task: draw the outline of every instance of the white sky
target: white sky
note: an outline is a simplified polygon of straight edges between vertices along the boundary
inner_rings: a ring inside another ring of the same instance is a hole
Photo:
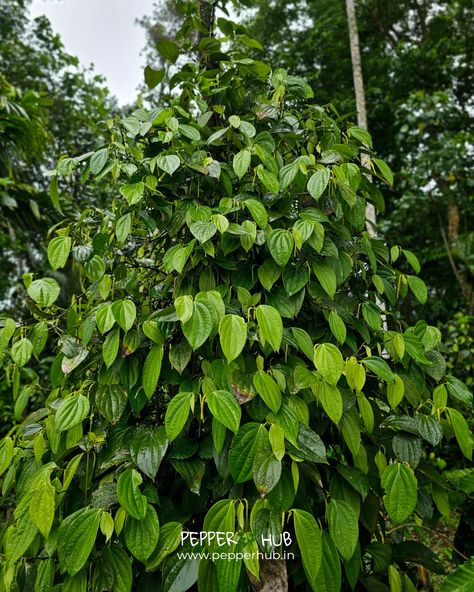
[[[152,12],[153,0],[32,0],[31,16],[35,17],[44,14],[48,17],[52,24],[53,30],[60,35],[66,49],[69,53],[78,57],[82,65],[95,64],[95,73],[105,75],[110,92],[117,96],[120,104],[131,102],[136,98],[136,88],[143,79],[144,58],[139,55],[145,44],[145,32],[134,20]]]

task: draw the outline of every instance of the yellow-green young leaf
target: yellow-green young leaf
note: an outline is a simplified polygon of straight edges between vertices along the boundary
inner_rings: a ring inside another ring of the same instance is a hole
[[[390,565],[388,569],[389,582],[390,592],[402,592],[403,589],[401,577],[400,573],[394,565]]]
[[[374,421],[374,413],[371,405],[368,399],[365,396],[361,395],[357,398],[360,413],[364,423],[366,429],[368,433],[372,433],[375,424]]]
[[[344,363],[342,355],[338,348],[332,344],[328,343],[324,343],[314,347],[314,363],[316,368],[327,383],[334,385],[336,385],[342,373]]]
[[[324,381],[322,381],[313,389],[324,410],[328,416],[334,423],[338,424],[342,418],[343,410],[343,402],[341,394],[337,386],[328,383]]]
[[[129,515],[138,520],[144,519],[147,509],[147,500],[145,496],[141,494],[139,486],[142,482],[142,476],[134,469],[128,469],[119,476],[117,483],[117,497],[119,502],[122,507]]]
[[[102,356],[107,368],[108,368],[112,365],[116,358],[118,353],[120,340],[120,336],[119,329],[117,328],[108,334],[103,344],[102,349]]]
[[[416,506],[417,502],[417,494],[418,484],[412,468],[405,464],[395,462],[387,467],[382,476],[381,483],[385,493],[383,500],[386,509],[390,517],[395,523],[399,523],[403,522],[410,517]]]
[[[372,160],[376,165],[381,174],[382,178],[387,181],[388,184],[392,186],[394,181],[393,174],[388,164],[383,161],[383,160],[376,158],[372,158]]]
[[[148,503],[144,518],[140,520],[128,517],[125,523],[124,533],[126,545],[134,557],[143,563],[146,562],[153,552],[158,541],[160,531],[158,518],[155,509]]]
[[[142,375],[142,383],[144,391],[148,399],[152,397],[156,389],[160,375],[162,362],[164,353],[163,346],[153,345],[150,350],[145,360]]]
[[[474,558],[471,557],[468,561],[456,569],[454,572],[447,576],[442,585],[440,592],[472,592],[472,584],[474,580]]]
[[[329,323],[332,334],[336,337],[338,343],[342,345],[345,341],[346,337],[346,327],[343,320],[341,318],[335,311],[331,311],[329,315]]]
[[[404,395],[405,387],[404,383],[400,376],[394,373],[395,383],[387,383],[387,398],[390,405],[392,409],[395,409],[402,400]]]
[[[223,390],[216,390],[216,391],[209,393],[206,397],[207,404],[213,416],[231,431],[235,433],[239,430],[241,415],[241,408],[234,396],[230,392]]]
[[[115,323],[115,318],[112,311],[112,304],[107,305],[103,306],[97,310],[95,318],[98,329],[103,334],[109,331]]]
[[[343,557],[347,560],[351,558],[355,551],[359,537],[358,517],[354,509],[348,502],[340,500],[332,499],[327,508],[327,516],[330,536]]]
[[[30,517],[41,533],[47,540],[54,520],[55,508],[55,489],[47,477],[41,479],[36,488],[34,493],[33,500],[29,508]]]
[[[288,262],[292,254],[294,243],[293,237],[290,231],[283,229],[276,229],[271,231],[267,237],[266,243],[269,251],[274,260],[280,267],[284,267]]]
[[[91,260],[84,262],[84,271],[87,278],[92,282],[97,282],[101,280],[106,270],[106,266],[104,260],[98,255],[94,255]]]
[[[59,432],[66,431],[78,425],[88,416],[90,409],[90,404],[88,399],[83,395],[73,395],[63,400],[57,410],[55,417],[55,429]]]
[[[112,311],[115,319],[120,327],[126,332],[130,330],[134,323],[136,318],[136,309],[135,305],[132,301],[127,299],[115,302],[112,305]]]
[[[165,416],[165,426],[167,435],[170,442],[174,440],[181,432],[188,418],[192,406],[194,402],[194,393],[190,392],[180,392],[172,398],[167,408]]]
[[[63,213],[60,206],[59,191],[59,184],[58,177],[56,174],[51,178],[50,189],[49,194],[54,208],[61,214]]]
[[[319,200],[326,188],[329,182],[331,174],[329,168],[321,168],[316,171],[309,179],[307,184],[307,188],[308,192],[315,200]]]
[[[108,558],[113,567],[114,579],[114,583],[113,592],[132,592],[132,586],[133,574],[130,560],[127,554],[119,545],[113,544],[110,548],[110,553],[108,554]]]
[[[77,471],[80,462],[84,454],[85,453],[80,453],[72,458],[68,463],[65,469],[63,477],[63,484],[62,491],[67,491]]]
[[[143,198],[145,189],[145,186],[143,182],[137,182],[139,183],[124,184],[120,189],[120,193],[124,196],[130,206],[140,202]]]
[[[329,264],[321,261],[314,264],[313,268],[316,276],[319,282],[324,290],[332,300],[334,297],[336,292],[337,286],[337,280],[335,272]]]
[[[103,511],[100,517],[100,529],[102,533],[106,538],[106,543],[110,540],[113,534],[114,530],[114,520],[109,512]]]
[[[433,392],[433,404],[436,409],[444,409],[447,405],[447,399],[448,395],[446,387],[444,384],[441,384],[436,387]]]
[[[256,316],[258,324],[260,338],[264,343],[268,342],[272,347],[274,351],[277,351],[280,347],[282,341],[283,331],[283,323],[279,312],[274,307],[267,305],[259,305],[256,310]]]
[[[247,172],[250,166],[251,160],[251,154],[248,148],[242,150],[234,156],[233,161],[233,168],[235,173],[239,179],[243,177]]]
[[[156,164],[160,169],[164,171],[171,176],[172,176],[179,167],[181,163],[180,158],[176,155],[161,155],[156,158]]]
[[[219,329],[220,344],[223,352],[226,358],[229,363],[239,356],[245,346],[247,338],[247,327],[244,319],[238,315],[228,314],[223,317],[220,322]]]
[[[130,232],[132,225],[132,217],[130,213],[128,213],[121,216],[117,221],[115,230],[116,238],[119,243],[124,243],[128,236]]]
[[[321,531],[314,517],[306,511],[300,510],[293,510],[293,517],[297,542],[300,550],[304,570],[309,584],[314,592],[319,592],[318,581],[318,573],[321,565],[322,553],[322,546]]]
[[[176,298],[174,304],[177,316],[182,323],[184,323],[192,317],[194,309],[193,306],[193,300],[192,296],[188,295],[183,295]]]
[[[281,268],[271,259],[267,259],[263,264],[258,270],[258,277],[261,284],[265,289],[265,290],[270,291],[273,286],[273,284],[277,281],[281,274]]]
[[[83,508],[65,518],[61,523],[58,530],[58,551],[59,563],[62,569],[66,570],[71,575],[75,575],[82,569],[90,555],[98,533],[101,512],[99,509]]]
[[[455,409],[448,407],[448,411],[452,426],[459,446],[464,456],[470,460],[472,460],[473,446],[473,436],[465,419],[461,413]]]
[[[269,438],[271,446],[273,453],[278,461],[282,460],[285,454],[285,441],[284,443],[285,435],[284,430],[276,424],[271,424],[269,431]]]
[[[449,518],[451,513],[451,509],[449,499],[449,492],[437,484],[438,483],[432,482],[432,494],[433,500],[438,510],[444,517]]]
[[[392,341],[393,347],[400,360],[404,357],[405,351],[405,342],[403,337],[400,333],[396,333],[393,337]]]
[[[30,340],[26,338],[22,338],[13,345],[11,351],[11,356],[13,360],[17,365],[21,367],[25,365],[30,359],[33,352],[33,346]]]
[[[261,397],[267,406],[275,413],[277,413],[281,405],[281,392],[278,385],[274,379],[263,371],[258,371],[253,378],[253,383],[257,392]]]
[[[345,368],[345,372],[346,378],[350,388],[360,392],[363,388],[366,379],[366,375],[365,370],[362,364],[358,363],[356,357],[351,357],[346,361]]]
[[[5,436],[0,442],[0,476],[8,469],[10,465],[13,458],[14,446],[13,441],[10,436]]]
[[[56,270],[62,268],[66,263],[71,249],[72,243],[72,239],[68,236],[58,236],[51,240],[48,246],[48,259],[52,269]]]
[[[157,546],[149,558],[146,563],[146,569],[150,572],[155,570],[167,556],[177,549],[181,541],[182,525],[178,522],[168,522],[161,527]]]
[[[235,500],[231,499],[224,499],[215,503],[208,511],[204,519],[203,527],[203,531],[208,532],[235,532]],[[218,546],[217,541],[209,541],[209,547],[211,550]]]
[[[207,306],[202,302],[198,301],[194,303],[194,309],[191,318],[184,323],[182,325],[183,332],[188,342],[194,351],[197,349],[207,340],[211,333],[213,328],[213,320],[212,315]]]

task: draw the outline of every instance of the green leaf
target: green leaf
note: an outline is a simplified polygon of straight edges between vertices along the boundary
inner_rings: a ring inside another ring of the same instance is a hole
[[[465,384],[458,379],[453,376],[449,375],[446,378],[446,387],[448,391],[450,396],[456,399],[468,407],[472,407],[473,401],[473,396],[472,394]]]
[[[154,481],[160,465],[166,453],[168,446],[168,440],[165,429],[162,425],[158,427],[139,427],[134,436],[130,447],[131,455],[133,460],[139,469]]]
[[[196,301],[198,302],[194,302],[194,309],[191,318],[182,325],[183,332],[188,342],[194,351],[197,349],[207,340],[211,333],[213,328],[213,320],[210,312],[206,305],[202,302]]]
[[[160,530],[158,517],[154,508],[149,503],[146,509],[146,513],[143,519],[137,520],[129,516],[127,517],[124,530],[124,535],[126,544],[132,555],[142,563],[146,563],[156,547],[159,537]]]
[[[124,243],[130,233],[132,225],[132,217],[130,213],[126,213],[117,220],[115,231],[116,236],[118,243]]]
[[[161,370],[162,362],[164,354],[163,346],[153,345],[148,353],[143,366],[142,379],[142,383],[144,391],[149,400],[155,392],[158,382]]]
[[[203,527],[203,531],[210,532],[235,532],[235,500],[231,499],[224,499],[215,503],[208,511],[204,519]],[[209,548],[212,550],[219,547],[216,540],[209,543]]]
[[[24,366],[30,359],[32,355],[33,351],[33,346],[30,340],[26,338],[22,338],[13,345],[11,351],[11,356],[14,362],[20,367]]]
[[[297,542],[300,550],[304,570],[309,584],[314,592],[319,592],[318,581],[318,575],[321,564],[322,556],[322,542],[321,531],[314,517],[306,511],[292,509]]]
[[[118,353],[120,341],[120,333],[118,328],[108,334],[103,344],[102,349],[102,355],[105,363],[108,369],[112,365],[116,358]]]
[[[354,509],[348,502],[340,500],[332,499],[327,508],[327,512],[329,531],[331,537],[342,556],[347,560],[351,558],[355,551],[359,537],[358,517]]]
[[[264,186],[270,193],[275,194],[279,192],[279,183],[278,179],[272,172],[268,171],[259,165],[257,168],[257,175]]]
[[[342,418],[343,410],[343,402],[341,394],[337,386],[323,381],[318,386],[315,390],[316,390],[318,398],[328,416],[334,423],[338,424]]]
[[[274,455],[271,448],[264,450],[257,444],[257,451],[254,459],[253,468],[253,479],[257,490],[261,496],[265,496],[271,491],[272,491],[279,481],[282,473],[282,464]],[[259,437],[264,433],[267,440],[268,440],[268,436],[266,430],[260,432]]]
[[[296,176],[298,172],[299,168],[299,162],[294,162],[281,167],[279,174],[280,189],[283,191],[292,183]]]
[[[467,422],[461,413],[455,409],[447,408],[453,429],[460,449],[463,454],[467,459],[472,460],[473,446],[473,438]]]
[[[283,336],[283,323],[279,312],[274,307],[267,305],[259,305],[256,310],[256,316],[258,324],[260,338],[264,343],[268,342],[272,347],[275,352],[280,348]]]
[[[146,566],[147,571],[154,571],[162,562],[165,558],[178,548],[181,542],[182,525],[178,522],[169,522],[161,526],[160,533],[157,546],[147,561]]]
[[[192,406],[194,402],[194,392],[180,392],[172,398],[167,408],[165,416],[165,426],[167,435],[170,442],[174,440],[181,432],[188,418]]]
[[[170,63],[175,63],[179,55],[179,48],[177,44],[169,40],[163,39],[157,42],[156,47],[159,54],[166,60],[172,62]]]
[[[33,281],[28,287],[27,292],[31,299],[42,308],[46,308],[52,305],[57,299],[60,293],[60,288],[57,282],[51,278],[44,278]]]
[[[411,290],[416,298],[421,304],[425,304],[427,300],[427,288],[425,283],[421,279],[416,276],[408,275],[407,278],[408,285]]]
[[[244,319],[238,315],[228,314],[221,319],[219,326],[219,330],[220,344],[223,352],[226,358],[229,363],[239,356],[245,346],[247,339],[247,327]]]
[[[55,572],[55,562],[52,558],[41,560],[38,566],[37,574],[35,584],[34,592],[51,592],[53,588]]]
[[[162,170],[171,176],[172,176],[179,167],[181,163],[180,158],[176,155],[161,155],[156,158],[156,165]]]
[[[292,254],[294,243],[293,235],[288,230],[280,229],[275,229],[270,232],[267,238],[267,246],[274,260],[279,266],[284,267],[288,262]]]
[[[382,176],[387,182],[390,186],[393,186],[394,178],[393,179],[393,174],[389,166],[383,160],[376,158],[372,158],[372,160],[376,165],[380,172]]]
[[[474,579],[474,558],[472,558],[459,567],[445,578],[440,590],[442,592],[471,592]]]
[[[390,405],[392,409],[395,409],[402,400],[404,395],[405,390],[405,386],[403,381],[400,376],[394,373],[395,382],[387,384],[387,398]]]
[[[115,318],[119,326],[126,332],[130,330],[134,323],[136,319],[136,308],[134,302],[131,300],[123,300],[117,301],[112,304],[112,311]]]
[[[381,357],[374,356],[362,359],[362,363],[370,370],[380,378],[390,383],[394,384],[396,379],[395,380],[395,376],[387,363]]]
[[[263,371],[258,371],[253,378],[253,383],[258,393],[269,408],[275,413],[277,413],[281,405],[281,392],[279,387],[275,380],[269,375]]]
[[[337,313],[336,311],[331,311],[329,315],[329,323],[332,334],[336,337],[338,343],[342,345],[345,342],[347,333],[345,323]]]
[[[271,259],[267,259],[263,264],[258,270],[258,277],[260,282],[264,288],[269,292],[273,286],[273,284],[277,281],[281,274],[281,268]]]
[[[128,401],[127,390],[121,385],[100,385],[96,393],[95,402],[102,416],[108,420],[113,426],[117,423],[121,417],[126,407]]]
[[[324,343],[314,347],[314,365],[325,381],[332,385],[336,385],[342,373],[344,367],[344,363],[341,352],[339,350],[335,345],[328,343]]]
[[[156,70],[147,65],[144,70],[144,80],[149,89],[155,88],[163,79],[165,75],[165,69]]]
[[[58,553],[59,563],[62,569],[64,569],[71,575],[77,574],[85,564],[92,550],[97,536],[100,519],[100,510],[87,508],[81,508],[81,509],[66,517],[61,523],[58,530]]]
[[[50,198],[54,208],[61,214],[63,213],[60,206],[59,189],[59,184],[58,175],[56,174],[52,176],[50,184],[49,191]]]
[[[248,148],[242,150],[235,155],[233,159],[233,169],[238,178],[241,179],[247,172],[250,166],[251,160],[251,154]]]
[[[126,200],[130,206],[134,205],[142,201],[144,194],[145,190],[145,186],[143,182],[136,183],[126,184],[120,188],[120,192]]]
[[[193,235],[200,243],[204,243],[213,237],[217,230],[216,226],[211,222],[197,221],[190,225],[190,230]]]
[[[243,202],[249,211],[252,217],[256,223],[260,228],[265,228],[268,223],[268,218],[265,206],[258,201],[254,199],[248,199]]]
[[[271,424],[269,431],[269,439],[270,443],[273,453],[278,461],[282,460],[285,454],[285,441],[284,443],[285,435],[284,430],[276,424]]]
[[[250,480],[252,477],[252,469],[256,451],[258,433],[262,427],[259,423],[247,423],[241,427],[233,439],[229,454],[229,462],[230,472],[235,482],[240,483]]]
[[[108,148],[106,147],[97,151],[91,156],[90,163],[90,172],[94,175],[98,175],[102,170],[107,162],[108,158]]]
[[[318,573],[317,584],[317,592],[340,592],[341,586],[341,580],[342,576],[341,571],[341,566],[337,550],[331,538],[326,532],[322,531],[322,557],[320,569]]]
[[[34,503],[31,503],[29,509],[30,518],[39,530],[46,540],[48,537],[53,523],[55,511],[55,489],[50,483],[49,478],[43,477],[40,481],[35,489],[34,496]]]
[[[213,416],[231,431],[237,433],[239,429],[241,416],[241,410],[240,406],[233,395],[229,392],[224,390],[217,390],[206,395],[206,401]]]
[[[418,494],[418,483],[411,467],[401,463],[395,462],[387,467],[382,476],[381,484],[385,491],[384,499],[384,504],[391,519],[396,523],[401,523],[408,519],[416,507]]]
[[[103,306],[97,310],[95,318],[98,329],[103,334],[110,330],[115,323],[115,319],[112,310],[112,304],[107,305]]]
[[[183,135],[194,142],[199,142],[201,139],[201,135],[198,130],[194,127],[190,125],[186,124],[179,124],[178,131]]]
[[[118,545],[112,544],[110,548],[110,556],[109,554],[110,561],[113,567],[114,579],[114,583],[113,592],[132,592],[133,575],[130,560],[128,556],[122,548]]]
[[[84,271],[87,278],[92,282],[96,282],[102,279],[105,273],[106,269],[105,263],[103,259],[99,255],[94,255],[91,260],[84,262]]]
[[[78,425],[89,415],[90,409],[90,404],[88,399],[83,394],[69,396],[62,400],[56,412],[55,419],[55,428],[60,432],[66,431]]]
[[[292,296],[297,293],[308,283],[310,274],[309,273],[309,269],[305,266],[298,266],[296,267],[288,266],[284,268],[282,276],[283,285],[288,296]]]
[[[25,512],[15,525],[11,525],[7,530],[5,534],[5,551],[6,559],[13,564],[19,560],[26,552],[34,540],[38,532],[37,528],[32,521],[28,512]]]
[[[337,288],[337,280],[335,272],[329,264],[321,261],[314,264],[313,268],[316,276],[319,282],[324,290],[332,300],[334,298]]]
[[[56,270],[65,266],[72,246],[72,239],[68,236],[58,236],[51,240],[48,246],[48,259],[52,269]]]
[[[117,481],[117,497],[120,504],[125,511],[132,517],[138,520],[143,519],[147,511],[147,498],[141,494],[139,487],[143,480],[140,474],[134,469],[128,469],[122,473],[121,473]]]
[[[8,469],[10,465],[13,458],[14,446],[13,439],[9,436],[5,436],[0,442],[0,476]]]
[[[348,130],[349,135],[355,138],[368,147],[372,147],[372,140],[371,136],[368,131],[363,128],[355,126],[351,126]]]
[[[329,182],[331,175],[331,171],[327,168],[321,168],[316,171],[309,179],[307,185],[307,189],[309,193],[315,200],[319,200],[319,199],[324,192]]]

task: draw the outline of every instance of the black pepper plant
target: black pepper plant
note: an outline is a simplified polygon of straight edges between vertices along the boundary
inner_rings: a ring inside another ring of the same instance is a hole
[[[60,160],[52,182],[52,200],[59,209],[58,187],[67,190],[67,178],[73,171],[110,180],[116,194],[106,210],[92,207],[54,227],[48,253],[52,271],[45,277],[24,276],[31,322],[21,325],[4,318],[0,344],[5,379],[10,385],[19,422],[0,442],[0,468],[6,513],[2,544],[0,590],[14,592],[186,591],[309,590],[414,591],[418,566],[442,573],[438,557],[420,542],[399,537],[401,524],[434,523],[449,514],[452,501],[472,492],[472,469],[442,472],[436,460],[444,440],[455,440],[467,462],[472,459],[473,441],[464,415],[472,406],[472,395],[458,379],[446,374],[438,330],[422,321],[408,327],[398,313],[398,304],[410,290],[422,304],[428,298],[415,255],[399,246],[390,247],[366,230],[364,213],[367,201],[383,211],[382,185],[393,183],[390,168],[373,154],[370,135],[331,108],[314,105],[308,84],[234,48],[259,45],[229,20],[218,19],[214,36],[199,36],[199,58],[180,66],[169,79],[173,97],[167,106],[137,110],[128,117],[109,121],[110,143],[92,154]],[[80,288],[69,303],[62,300],[57,275],[62,273],[79,277]],[[198,545],[189,532],[234,533],[229,543],[204,538]],[[159,51],[172,64],[178,57],[179,45],[163,40]],[[198,17],[189,17],[179,41],[186,50],[194,37],[190,32]],[[48,380],[35,373],[36,360],[51,357]],[[45,404],[27,416],[28,400],[38,392]],[[147,69],[148,82],[158,81],[164,74]],[[211,553],[194,558],[185,552]]]

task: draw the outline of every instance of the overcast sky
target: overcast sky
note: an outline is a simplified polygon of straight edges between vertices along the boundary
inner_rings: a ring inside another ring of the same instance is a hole
[[[31,12],[32,18],[44,14],[50,19],[54,31],[60,35],[67,51],[78,57],[83,65],[94,64],[96,73],[105,75],[110,91],[117,96],[121,104],[131,102],[136,96],[136,87],[143,79],[144,60],[140,55],[145,43],[145,36],[143,28],[135,24],[135,19],[151,13],[154,0],[33,0]]]

